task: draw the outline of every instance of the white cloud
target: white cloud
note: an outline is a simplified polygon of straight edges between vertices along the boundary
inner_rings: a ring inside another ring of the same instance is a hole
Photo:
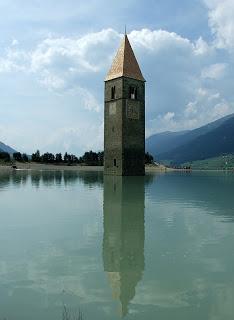
[[[52,87],[56,87],[53,80],[49,80],[46,78],[56,78],[56,83],[60,76],[62,80],[66,80],[67,84],[76,75],[80,76],[100,72],[108,61],[107,58],[110,53],[114,43],[116,43],[121,37],[117,32],[111,29],[106,29],[99,32],[90,33],[81,37],[66,38],[62,37],[58,38],[47,38],[37,45],[36,48],[29,51],[21,51],[16,48],[8,48],[3,56],[0,57],[1,66],[5,66],[1,68],[1,72],[9,72],[14,71],[23,67],[29,71],[38,75],[41,79],[41,83],[45,82],[48,86],[51,82]],[[18,40],[13,40],[12,43],[13,47],[18,44]]]
[[[65,86],[65,82],[62,78],[58,77],[55,75],[51,74],[47,71],[45,70],[43,73],[43,78],[40,80],[39,81],[41,84],[50,90],[50,89],[55,90],[63,89]]]
[[[94,95],[86,89],[79,88],[78,93],[79,91],[79,95],[83,98],[85,109],[92,111],[93,110],[97,112],[99,112],[101,108],[101,107],[98,102]]]
[[[203,97],[207,95],[208,94],[207,90],[203,88],[199,88],[198,91],[198,95]]]
[[[11,45],[13,46],[17,46],[19,43],[20,42],[16,39],[13,39]]]
[[[44,151],[52,150],[52,152],[57,152],[60,150],[65,150],[69,152],[74,153],[74,149],[80,156],[84,152],[88,150],[103,150],[103,123],[99,124],[89,123],[79,123],[79,126],[75,127],[65,127],[57,129],[47,140],[46,144],[42,148],[43,152]]]
[[[47,39],[42,42],[32,53],[31,60],[31,65],[32,71],[36,72],[45,68],[54,67],[61,68],[69,71],[71,67],[79,72],[94,72],[98,70],[97,66],[93,65],[89,62],[85,56],[86,52],[85,47],[88,47],[87,43],[84,43],[84,39],[79,39],[59,38],[57,39]]]
[[[226,48],[232,50],[234,49],[234,0],[204,0],[206,4],[209,9],[209,24],[213,33],[215,36],[215,43],[218,48]]]
[[[97,147],[101,149],[103,132],[99,130],[103,120],[100,112],[103,107],[103,80],[120,41],[122,35],[111,29],[107,29],[99,32],[94,32],[78,37],[48,37],[37,44],[29,50],[19,50],[17,45],[7,48],[0,58],[0,72],[25,75],[34,81],[35,86],[40,85],[40,93],[51,99],[55,107],[58,103],[58,99],[63,101],[60,106],[68,111],[62,111],[63,117],[67,118],[63,126],[63,118],[59,120],[56,128],[55,124],[50,132],[46,130],[46,139],[41,138],[43,143],[51,141],[47,147],[52,149],[54,144],[57,150],[64,150],[68,148],[72,151]],[[143,29],[131,31],[129,37],[147,82],[146,87],[147,102],[146,107],[147,123],[147,135],[160,131],[171,130],[182,130],[197,127],[228,113],[234,111],[230,93],[226,82],[233,79],[230,62],[224,57],[221,64],[216,49],[199,36],[198,40],[192,41],[175,33],[164,30],[155,30]],[[54,114],[51,110],[52,117],[46,121],[54,124]],[[38,110],[44,120],[44,111]],[[76,118],[78,130],[76,129],[75,120]],[[82,110],[80,115],[77,109]],[[41,142],[39,148],[43,148]],[[90,132],[84,135],[83,132]],[[47,108],[51,108],[50,103]],[[30,133],[26,136],[30,137]]]
[[[140,57],[144,57],[143,61],[150,76],[150,82],[148,85],[152,91],[147,102],[147,111],[149,120],[147,127],[146,135],[164,131],[175,131],[196,128],[234,111],[233,105],[227,95],[225,83],[228,72],[230,67],[225,58],[223,63],[217,62],[218,57],[216,48],[204,41],[201,37],[196,41],[192,41],[176,34],[161,30],[152,31],[144,29],[140,31],[135,31],[130,34],[130,38]],[[211,86],[210,80],[216,80],[215,85]]]
[[[154,133],[155,133],[154,129],[155,128],[157,128],[157,132],[168,131],[172,131],[177,130],[177,123],[174,118],[175,118],[175,113],[173,112],[168,112],[164,114],[160,114],[155,118],[151,120],[150,121],[150,127],[152,127],[153,128],[151,131],[149,128],[146,134],[147,137]]]
[[[215,100],[220,98],[220,94],[218,91],[217,93],[211,94],[208,98],[209,101]]]
[[[201,73],[202,78],[208,78],[212,79],[217,80],[223,77],[225,73],[227,66],[227,64],[225,63],[216,63],[218,64],[213,64],[209,66],[204,68]]]
[[[173,131],[177,131],[184,130],[193,129],[206,124],[210,122],[214,121],[229,114],[233,112],[233,106],[224,99],[220,98],[220,93],[215,93],[211,90],[200,88],[197,93],[196,100],[189,102],[181,112],[170,112],[163,114],[158,115],[155,119],[150,120],[150,124],[146,135],[147,137],[156,132]],[[154,129],[157,128],[157,131]]]
[[[203,55],[208,53],[213,50],[212,49],[210,45],[209,47],[209,44],[200,37],[195,43],[194,48],[195,54],[199,55]]]
[[[91,74],[95,74],[101,71],[107,62],[106,58],[111,47],[110,47],[120,36],[113,29],[107,29],[94,33],[90,33],[82,37],[76,38],[48,38],[41,42],[31,53],[31,71],[39,75],[43,78],[47,78],[48,74],[60,79],[64,82],[64,86],[69,87],[69,88],[74,86],[74,78],[88,76],[92,79]]]
[[[229,114],[230,112],[231,114],[231,108],[229,104],[225,101],[223,101],[219,103],[214,106],[213,110],[213,114],[214,118],[219,118]]]
[[[184,129],[188,128],[192,129],[210,122],[214,121],[219,118],[226,116],[232,112],[232,106],[226,100],[222,98],[218,92],[214,93],[212,90],[208,90],[200,88],[196,100],[188,103],[184,111],[185,124]],[[178,122],[179,127],[182,126]]]
[[[132,31],[129,35],[129,37],[136,46],[142,47],[148,50],[153,50],[151,51],[157,52],[161,50],[164,50],[170,47],[175,47],[182,48],[180,47],[186,48],[190,51],[193,47],[192,43],[188,39],[184,38],[177,34],[173,32],[169,32],[164,30],[154,30],[152,31],[148,29],[143,29],[139,31]]]
[[[197,101],[193,102],[189,102],[185,108],[185,116],[188,118],[197,114]]]
[[[6,48],[4,56],[0,56],[0,74],[2,73],[15,72],[22,72],[20,71],[26,72],[28,69],[28,63],[30,62],[29,55],[24,51],[10,48]]]
[[[165,114],[163,118],[165,121],[170,121],[175,117],[175,113],[173,112],[169,112]]]
[[[188,53],[196,55],[205,55],[212,51],[212,47],[201,37],[194,42],[188,39],[181,36],[174,32],[169,32],[165,30],[157,30],[143,29],[139,31],[133,31],[128,35],[131,41],[135,46],[140,48],[144,48],[153,52],[156,53],[170,49],[174,50],[176,49],[180,52]]]

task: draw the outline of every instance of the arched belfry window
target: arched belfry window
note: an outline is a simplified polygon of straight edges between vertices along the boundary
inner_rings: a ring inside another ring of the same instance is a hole
[[[132,86],[130,86],[129,91],[129,98],[134,100],[137,99],[137,88]]]
[[[115,99],[116,97],[116,89],[114,85],[111,89],[111,99]]]

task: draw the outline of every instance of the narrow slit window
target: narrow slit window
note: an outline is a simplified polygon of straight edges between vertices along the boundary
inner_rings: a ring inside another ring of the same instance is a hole
[[[132,85],[129,89],[129,98],[134,100],[137,99],[137,88],[136,87],[132,87]]]
[[[116,97],[116,90],[114,85],[111,89],[111,99],[115,99]]]
[[[117,165],[117,162],[115,158],[114,160],[114,167],[118,166]]]

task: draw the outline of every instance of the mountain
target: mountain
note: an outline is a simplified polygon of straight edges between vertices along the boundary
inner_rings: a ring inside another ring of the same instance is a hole
[[[156,159],[158,155],[159,154],[170,151],[174,148],[179,146],[188,141],[190,139],[186,136],[188,135],[190,131],[172,132],[166,131],[168,132],[164,132],[157,134],[153,135],[146,139],[146,151],[150,152]]]
[[[18,152],[9,146],[4,144],[5,143],[0,142],[0,152],[6,152],[10,154],[13,154],[14,152]]]
[[[158,160],[170,160],[171,163],[179,164],[190,161],[206,159],[206,158],[215,157],[225,153],[234,153],[234,114],[232,114],[194,130],[178,132],[168,132],[157,134],[148,138],[146,141],[146,150],[152,154]]]

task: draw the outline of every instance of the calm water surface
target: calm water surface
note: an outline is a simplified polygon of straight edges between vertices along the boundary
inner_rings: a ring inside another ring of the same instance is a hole
[[[0,172],[0,319],[15,320],[62,320],[62,309],[65,304],[70,312],[76,314],[79,309],[84,313],[84,320],[126,319],[169,320],[230,320],[234,318],[234,174],[216,173],[201,173],[185,174],[175,173],[123,178],[103,177],[102,173],[46,172],[31,172],[18,171],[13,173]]]

